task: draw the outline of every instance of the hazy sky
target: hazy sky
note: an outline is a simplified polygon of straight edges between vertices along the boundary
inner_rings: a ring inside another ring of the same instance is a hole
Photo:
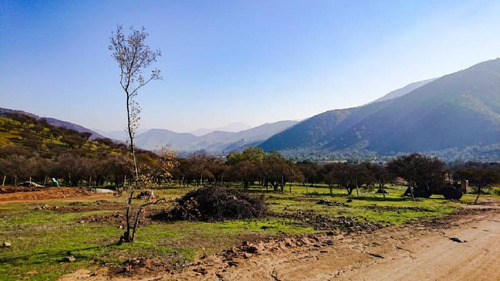
[[[146,128],[165,128],[181,132],[203,127],[215,127],[238,121],[253,125],[288,119],[303,119],[327,110],[362,105],[411,82],[436,77],[468,67],[476,63],[500,56],[500,1],[332,1],[255,1],[85,1],[0,1],[0,107],[19,109],[76,123],[87,127],[108,130],[120,130],[125,127],[125,100],[119,84],[118,69],[107,48],[111,32],[119,24],[138,27],[145,26],[150,35],[147,43],[154,49],[161,49],[163,54],[156,66],[163,71],[164,81],[154,81],[140,92],[139,101],[142,107],[141,127]]]

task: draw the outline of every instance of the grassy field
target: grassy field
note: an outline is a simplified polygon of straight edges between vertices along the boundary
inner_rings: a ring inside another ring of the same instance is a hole
[[[156,257],[166,262],[178,265],[191,262],[202,255],[216,253],[247,240],[256,240],[272,236],[311,233],[322,231],[314,224],[308,224],[306,220],[299,221],[296,215],[305,213],[318,215],[329,218],[349,218],[366,224],[387,225],[401,224],[418,218],[443,216],[452,212],[467,201],[473,201],[474,195],[466,195],[461,202],[453,202],[443,199],[440,195],[414,201],[400,196],[405,189],[398,187],[388,188],[389,194],[386,199],[372,191],[362,190],[358,198],[355,191],[349,204],[345,190],[335,189],[331,197],[327,187],[305,187],[296,185],[287,187],[284,194],[278,194],[252,187],[251,192],[265,197],[271,211],[272,215],[264,219],[255,219],[219,222],[215,223],[151,221],[139,229],[135,242],[118,245],[117,242],[123,231],[116,222],[108,221],[89,222],[89,217],[104,216],[110,217],[124,210],[124,197],[118,198],[108,195],[32,202],[0,203],[0,240],[13,243],[11,248],[0,248],[0,280],[56,280],[60,275],[82,268],[92,269],[101,266],[116,266],[133,257]],[[191,189],[169,187],[156,191],[170,199],[180,196]],[[48,210],[38,210],[34,208],[45,204],[59,208]],[[76,256],[76,261],[71,263],[63,262],[64,257],[71,255]],[[331,205],[316,204],[320,200],[327,200]],[[168,204],[153,206],[157,209],[168,208]]]

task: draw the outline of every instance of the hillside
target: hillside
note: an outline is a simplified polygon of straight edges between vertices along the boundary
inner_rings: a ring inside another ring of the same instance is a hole
[[[81,133],[90,133],[90,139],[104,138],[104,136],[94,131],[79,125],[69,122],[47,117],[41,117],[37,115],[23,111],[19,110],[15,110],[3,108],[0,108],[0,116],[4,116],[9,113],[13,113],[25,115],[29,116],[38,120],[42,119],[47,121],[47,123],[56,127],[60,127],[68,129],[74,130]]]
[[[433,151],[439,155],[439,151],[460,151],[472,147],[489,147],[500,143],[500,58],[478,64],[470,68],[440,78],[427,83],[402,96],[380,102],[375,102],[361,107],[329,111],[310,118],[268,139],[259,146],[266,150],[287,151],[287,155],[298,153],[303,154],[308,151],[318,153],[342,153],[348,150],[373,152],[381,156],[401,153]],[[498,150],[492,149],[489,159],[500,159]]]
[[[3,157],[12,153],[14,155],[22,155],[26,157],[37,157],[53,159],[61,155],[68,154],[86,157],[97,157],[111,155],[128,154],[127,149],[125,145],[115,143],[108,139],[90,139],[91,134],[88,132],[81,132],[51,125],[46,119],[38,119],[31,115],[27,115],[23,113],[5,113],[0,118],[0,144],[2,148]]]

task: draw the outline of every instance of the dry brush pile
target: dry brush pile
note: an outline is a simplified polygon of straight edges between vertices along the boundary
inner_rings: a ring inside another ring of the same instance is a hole
[[[172,209],[158,216],[162,219],[198,221],[204,221],[211,222],[227,220],[264,217],[267,213],[267,207],[262,197],[257,197],[239,190],[220,187],[203,187],[187,193],[183,196],[175,201]]]

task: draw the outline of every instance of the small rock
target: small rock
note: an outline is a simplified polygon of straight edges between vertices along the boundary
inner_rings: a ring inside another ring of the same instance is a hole
[[[458,238],[454,237],[450,237],[452,238],[448,238],[451,240],[458,243],[463,243],[463,241]]]
[[[85,222],[86,221],[82,220],[81,219],[80,224],[84,224]]]
[[[5,248],[7,248],[11,247],[11,243],[9,242],[3,242],[2,246]]]
[[[326,239],[325,244],[330,245],[334,245],[334,242],[331,240],[327,240]]]
[[[258,252],[258,248],[254,246],[249,246],[246,250],[246,252],[251,253],[256,253]]]
[[[76,260],[76,258],[72,255],[68,256],[67,255],[64,259],[65,262],[75,262]]]
[[[117,228],[121,229],[125,228],[121,225]]]

